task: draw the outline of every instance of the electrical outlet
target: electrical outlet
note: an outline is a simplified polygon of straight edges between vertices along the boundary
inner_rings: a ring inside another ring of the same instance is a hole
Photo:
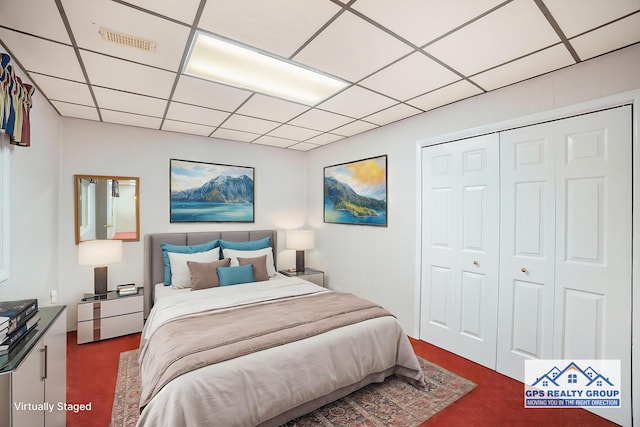
[[[58,303],[57,302],[57,291],[55,290],[51,290],[50,293],[50,299],[52,304]]]

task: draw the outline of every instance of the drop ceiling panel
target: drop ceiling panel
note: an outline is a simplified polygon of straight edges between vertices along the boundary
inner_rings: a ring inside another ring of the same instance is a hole
[[[462,0],[452,1],[430,0],[406,0],[400,1],[378,0],[359,0],[354,3],[353,8],[383,25],[415,45],[422,46],[443,35],[498,5],[505,0]]]
[[[269,136],[262,136],[254,141],[253,143],[283,148],[285,148],[295,144],[295,142],[287,139],[280,138]]]
[[[314,109],[308,111],[297,117],[289,122],[290,124],[321,131],[328,131],[334,128],[339,127],[354,120],[351,118],[321,110]]]
[[[182,133],[204,136],[208,136],[214,131],[215,127],[177,121],[171,120],[165,120],[162,126],[162,130],[164,130]]]
[[[200,0],[161,1],[155,0],[128,0],[129,3],[137,6],[185,23],[191,25],[195,17],[200,1]]]
[[[413,50],[409,46],[351,13],[345,12],[304,48],[294,59],[298,61],[350,81],[355,82],[378,70],[384,66]]]
[[[581,59],[588,59],[613,50],[635,43],[640,42],[640,12],[634,15],[578,37],[571,40],[571,44],[575,49]]]
[[[472,77],[472,80],[478,84],[486,90],[492,90],[501,87],[564,67],[574,63],[572,56],[563,45],[557,45],[532,55],[531,55]]]
[[[289,147],[291,149],[301,151],[308,151],[314,148],[317,148],[317,145],[312,144],[304,142],[302,142]]]
[[[310,139],[307,142],[317,145],[325,145],[334,142],[345,138],[341,135],[338,135],[330,133],[325,133]]]
[[[364,118],[366,121],[374,123],[381,126],[418,114],[422,112],[422,111],[406,104],[398,104]]]
[[[254,140],[260,136],[260,135],[252,133],[221,128],[219,128],[210,136],[214,137],[236,141],[246,142],[250,142]]]
[[[227,120],[221,125],[225,128],[261,134],[266,133],[277,127],[279,123],[271,121],[235,114]]]
[[[593,0],[544,0],[545,4],[563,31],[566,37],[570,38],[582,33],[590,29],[607,23],[633,12],[640,10],[640,0],[615,0],[611,1]]]
[[[309,107],[299,104],[259,94],[255,94],[237,110],[238,113],[249,116],[271,120],[285,122],[299,115],[310,108]]]
[[[322,132],[313,130],[290,125],[285,124],[271,131],[268,135],[283,138],[285,138],[297,141],[302,141],[319,135]]]
[[[419,52],[418,51],[365,79],[359,84],[394,98],[401,101],[417,96],[460,79],[458,75]]]
[[[70,44],[70,40],[61,17],[54,1],[46,0],[4,0],[0,2],[0,25],[16,29],[21,31],[50,39],[64,43]]]
[[[284,57],[289,57],[317,31],[321,28],[323,24],[340,10],[339,6],[328,1],[316,2],[293,0],[246,0],[224,1],[209,0],[206,4],[198,27],[271,53]]]
[[[427,52],[465,75],[474,74],[560,42],[560,39],[533,1],[525,0],[514,0],[514,1],[473,23],[425,48]]]
[[[94,102],[88,87],[86,84],[71,81],[48,76],[32,73],[31,76],[35,84],[47,95],[49,99],[90,106],[94,106]]]
[[[466,81],[463,80],[408,101],[409,104],[426,111],[478,94],[483,92],[479,88]]]
[[[62,0],[77,43],[80,48],[90,50],[173,71],[178,70],[190,30],[189,28],[108,0]],[[105,27],[111,30],[142,38],[156,43],[156,49],[152,52],[103,40],[99,32],[101,27]]]
[[[63,116],[83,119],[94,120],[99,120],[99,117],[97,111],[94,107],[91,107],[75,104],[57,101],[50,101],[60,113]]]
[[[99,87],[93,87],[94,94],[100,108],[146,115],[160,118],[163,116],[167,101],[162,99],[155,98]]]
[[[180,77],[173,96],[173,100],[196,105],[228,111],[234,111],[250,96],[250,92],[183,75]]]
[[[311,143],[315,145],[325,145],[345,138],[341,135],[338,135],[330,133],[325,133],[310,139],[307,142]]]
[[[332,132],[340,135],[347,136],[352,136],[366,131],[374,128],[379,127],[377,125],[359,120],[358,120],[336,129],[332,130]]]
[[[103,55],[85,51],[81,51],[81,55],[91,83],[92,84],[135,93],[168,99],[176,74],[148,66],[136,64],[125,60],[116,59]]]
[[[360,118],[386,108],[397,103],[397,101],[364,88],[357,86],[352,86],[325,102],[319,105],[318,108],[329,111],[356,118]]]
[[[103,121],[118,124],[155,129],[159,129],[162,120],[159,118],[133,114],[125,113],[118,111],[113,111],[101,109],[101,113]]]
[[[78,81],[85,82],[84,77],[75,55],[73,48],[59,43],[52,42],[0,28],[0,38],[10,51],[20,62],[27,71],[33,71],[48,75]]]
[[[228,112],[200,107],[190,105],[176,102],[172,102],[169,107],[166,117],[169,119],[206,125],[213,126],[218,126],[229,116]]]

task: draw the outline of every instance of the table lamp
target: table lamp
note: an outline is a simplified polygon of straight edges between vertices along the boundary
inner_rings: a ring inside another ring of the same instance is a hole
[[[314,248],[314,233],[310,230],[288,230],[286,236],[287,248],[296,250],[296,272],[305,272],[305,255],[304,250]]]
[[[122,260],[122,240],[90,240],[79,243],[78,261],[80,265],[94,265],[94,294],[99,295],[107,294],[107,264],[115,263]]]

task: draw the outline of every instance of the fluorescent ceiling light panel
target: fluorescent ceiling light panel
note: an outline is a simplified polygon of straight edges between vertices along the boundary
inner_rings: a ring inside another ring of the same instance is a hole
[[[347,83],[320,73],[308,69],[217,38],[203,33],[196,33],[184,71],[185,74],[237,87],[312,106],[322,101],[346,87]]]

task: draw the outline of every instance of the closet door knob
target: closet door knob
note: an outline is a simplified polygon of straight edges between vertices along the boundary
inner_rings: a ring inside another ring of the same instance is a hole
[[[476,260],[474,260],[473,263],[476,267],[477,266],[479,265],[479,262]]]
[[[521,272],[526,273],[527,272],[527,268],[523,267],[521,268]]]

